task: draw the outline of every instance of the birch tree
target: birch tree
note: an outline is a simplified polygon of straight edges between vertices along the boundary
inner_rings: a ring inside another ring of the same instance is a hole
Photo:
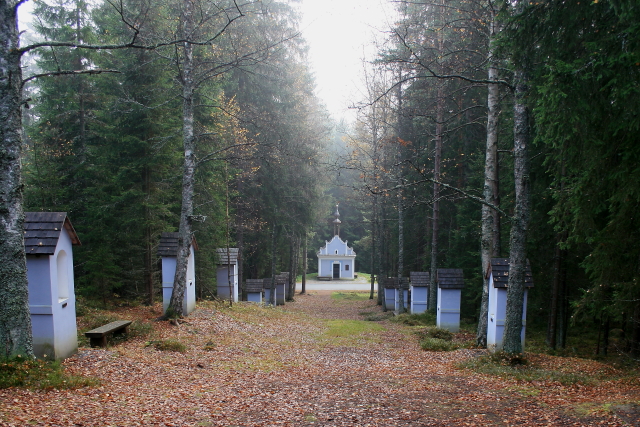
[[[22,96],[22,74],[17,21],[17,10],[21,1],[17,0],[0,1],[0,198],[0,297],[0,355],[6,357],[18,355],[32,356],[33,352],[26,271],[26,262],[23,238],[23,224],[24,218],[21,174],[22,124],[21,110],[24,106]]]
[[[182,133],[184,160],[182,175],[182,192],[177,261],[172,296],[165,315],[169,317],[180,316],[186,283],[187,264],[189,253],[189,247],[193,234],[193,222],[204,219],[194,214],[194,194],[195,172],[198,162],[206,161],[241,144],[232,144],[206,156],[202,159],[196,159],[197,140],[212,132],[205,129],[201,132],[196,131],[197,124],[195,120],[196,109],[207,105],[199,91],[208,83],[237,67],[247,66],[264,60],[271,49],[295,35],[287,29],[278,40],[267,39],[260,43],[248,43],[245,39],[238,21],[248,16],[269,15],[268,4],[248,2],[241,4],[234,1],[215,2],[206,0],[183,0],[180,5],[180,25],[177,38],[183,41],[171,59],[178,75],[177,82],[181,89],[182,103]]]
[[[21,59],[27,53],[39,48],[54,46],[63,46],[94,50],[139,47],[138,32],[134,25],[130,25],[130,39],[122,44],[104,45],[88,45],[81,41],[70,42],[54,40],[34,43],[23,47],[19,46],[19,38],[17,18],[18,7],[24,2],[20,0],[8,0],[0,2],[0,243],[0,336],[1,354],[7,357],[24,354],[29,356],[33,354],[30,316],[28,302],[28,288],[26,272],[26,262],[23,235],[24,228],[23,193],[21,172],[22,144],[22,109],[28,105],[22,94],[24,83],[42,75],[33,75],[23,80]],[[104,71],[99,69],[83,70],[61,70],[46,75],[99,74]]]
[[[510,354],[517,354],[523,352],[521,339],[524,298],[525,277],[527,262],[526,241],[530,215],[530,191],[528,150],[530,143],[529,107],[527,98],[529,90],[531,67],[528,49],[524,50],[514,58],[516,69],[514,75],[514,104],[513,108],[514,124],[514,146],[513,150],[514,168],[515,202],[510,234],[509,271],[506,314],[503,341],[503,350]],[[527,0],[522,0],[515,4],[515,13],[522,12],[527,4]]]

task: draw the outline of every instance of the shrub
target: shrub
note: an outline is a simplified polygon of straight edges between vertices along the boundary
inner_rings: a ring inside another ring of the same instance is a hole
[[[429,312],[425,312],[420,314],[416,314],[404,313],[394,317],[392,321],[399,323],[405,324],[411,326],[424,326],[435,325],[436,321],[436,316]]]
[[[151,341],[147,343],[147,346],[153,345],[154,348],[159,351],[166,351],[181,352],[181,353],[186,351],[186,345],[178,341],[169,339],[167,340]]]
[[[530,366],[522,354],[514,355],[509,355],[503,352],[496,352],[498,353],[473,358],[462,362],[458,364],[459,367],[469,369],[478,373],[486,374],[508,379],[514,379],[522,381],[548,381],[557,382],[564,385],[585,384],[594,384],[596,379],[585,374],[566,372],[534,366]]]
[[[445,329],[434,327],[426,328],[418,330],[417,334],[423,338],[435,338],[440,339],[446,341],[452,341],[454,336],[453,333]]]
[[[422,350],[427,351],[449,351],[456,350],[457,346],[453,342],[438,338],[427,337],[422,339],[420,343]]]
[[[153,332],[153,325],[147,322],[133,321],[129,328],[127,333],[128,337],[145,337],[149,335]]]

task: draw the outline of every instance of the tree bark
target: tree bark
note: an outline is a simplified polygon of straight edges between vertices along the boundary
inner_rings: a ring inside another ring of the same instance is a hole
[[[402,286],[402,279],[404,271],[404,213],[403,192],[401,187],[398,191],[398,269],[397,274],[398,280],[399,302],[398,309],[399,313],[404,313],[406,310],[404,304],[404,289]],[[402,184],[402,179],[400,179],[400,184]]]
[[[276,253],[276,242],[277,226],[275,220],[274,220],[272,232],[271,251],[271,275],[270,296],[268,304],[274,307],[276,306],[276,299],[275,295],[276,287],[276,260],[277,262]]]
[[[24,216],[22,204],[23,198],[21,177],[22,121],[21,107],[22,101],[22,81],[21,56],[18,51],[17,6],[19,2],[15,0],[0,1],[0,89],[0,272],[0,357],[10,357],[18,355],[33,356],[32,333],[28,297],[28,289],[25,250],[24,245]]]
[[[196,162],[194,128],[194,95],[195,89],[193,47],[189,41],[185,41],[183,45],[182,72],[181,78],[183,102],[183,143],[184,157],[182,187],[182,202],[180,218],[177,261],[172,294],[169,305],[165,314],[168,317],[178,317],[183,315],[183,304],[186,282],[188,259],[193,236],[192,227],[193,205]],[[193,0],[183,0],[183,36],[185,40],[189,40],[193,30]]]
[[[301,294],[305,294],[306,292],[306,285],[307,263],[307,235],[306,230],[304,235],[303,254],[303,267],[301,283]]]
[[[375,280],[377,276],[376,271],[376,235],[377,229],[376,224],[377,194],[374,193],[372,197],[372,218],[371,225],[372,229],[371,234],[372,238],[370,264],[371,262],[370,270],[371,274],[370,279],[370,294],[369,299],[373,299],[375,290]],[[377,292],[380,292],[379,288]]]
[[[486,348],[487,342],[489,283],[486,274],[490,266],[491,258],[499,256],[499,250],[498,243],[500,239],[500,233],[499,212],[483,203],[481,222],[481,264],[483,285],[480,312],[477,329],[476,342],[479,347]],[[487,133],[483,192],[485,201],[494,206],[498,206],[498,155],[497,150],[498,134],[499,84],[488,84],[487,107]],[[498,77],[498,71],[494,53],[495,49],[496,23],[495,11],[492,11],[490,30],[489,62],[488,79],[494,82]]]
[[[529,113],[526,98],[528,91],[528,79],[525,67],[522,67],[515,72],[514,127],[514,172],[515,194],[515,206],[510,238],[510,255],[506,315],[503,342],[503,350],[510,354],[517,354],[523,351],[521,339],[523,306],[524,300],[526,261],[526,245],[527,231],[530,214],[529,202],[530,190],[528,156],[529,132]]]
[[[434,173],[433,202],[432,225],[432,238],[431,251],[430,274],[430,280],[428,305],[430,311],[435,312],[437,305],[437,289],[436,278],[438,258],[438,242],[439,220],[439,207],[441,168],[442,142],[443,138],[444,102],[444,92],[441,82],[438,88],[437,97],[436,128],[434,162]]]
[[[246,300],[246,291],[244,282],[243,271],[244,233],[244,217],[245,209],[241,206],[237,206],[237,221],[236,230],[238,250],[237,260],[238,274],[238,282],[241,294],[240,300]],[[243,195],[244,183],[242,175],[238,176],[237,189],[239,195]]]

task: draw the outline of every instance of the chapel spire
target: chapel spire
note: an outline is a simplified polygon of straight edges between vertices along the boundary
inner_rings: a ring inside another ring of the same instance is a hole
[[[333,222],[334,226],[334,235],[339,236],[340,226],[341,222],[339,218],[340,216],[338,208],[339,204],[339,202],[336,206],[335,210],[334,215],[335,218]]]

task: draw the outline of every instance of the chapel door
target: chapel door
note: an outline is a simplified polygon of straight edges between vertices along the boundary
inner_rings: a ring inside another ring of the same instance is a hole
[[[339,279],[340,277],[340,264],[333,264],[333,278],[335,279]]]

